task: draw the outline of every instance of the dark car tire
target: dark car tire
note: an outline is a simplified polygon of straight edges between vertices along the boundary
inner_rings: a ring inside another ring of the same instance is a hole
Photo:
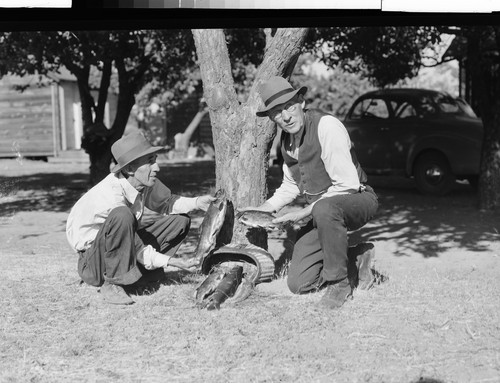
[[[435,195],[446,195],[452,188],[456,179],[453,173],[446,157],[442,153],[436,152],[427,152],[420,155],[415,161],[413,174],[415,179],[417,188],[422,194]]]

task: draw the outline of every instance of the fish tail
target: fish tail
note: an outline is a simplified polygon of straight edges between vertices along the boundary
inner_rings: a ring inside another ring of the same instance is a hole
[[[244,278],[243,280],[238,287],[234,295],[225,302],[231,305],[234,305],[243,301],[249,297],[253,291],[255,286],[254,283]]]

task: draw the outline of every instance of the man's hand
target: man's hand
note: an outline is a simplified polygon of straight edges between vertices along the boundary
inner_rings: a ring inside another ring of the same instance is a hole
[[[205,211],[207,210],[210,205],[210,203],[216,200],[216,197],[209,195],[205,195],[203,196],[199,196],[196,201],[196,205],[198,209]]]
[[[171,266],[190,272],[195,272],[197,268],[199,265],[199,261],[195,258],[184,259],[182,258],[175,258],[173,257],[169,259],[168,264],[167,266]]]

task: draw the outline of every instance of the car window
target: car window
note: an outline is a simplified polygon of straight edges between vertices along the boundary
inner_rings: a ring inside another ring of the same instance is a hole
[[[422,116],[427,116],[434,115],[438,113],[438,110],[436,106],[435,101],[432,97],[428,96],[422,96],[419,101],[420,101],[419,108],[420,108],[420,112]]]
[[[364,119],[377,118],[386,119],[389,117],[389,113],[386,102],[384,100],[375,98],[369,98],[360,101],[354,108],[351,115],[351,119]]]
[[[464,100],[460,98],[457,98],[456,101],[458,105],[465,115],[466,115],[473,118],[477,118],[477,116],[470,105]]]
[[[454,100],[447,98],[442,98],[439,104],[440,108],[440,109],[443,113],[448,114],[454,114],[461,113],[461,110],[458,105]]]
[[[464,100],[456,98],[451,97],[447,95],[441,95],[436,96],[436,103],[439,107],[440,112],[446,114],[450,114],[473,117],[477,117],[475,114],[470,107]]]
[[[404,118],[415,117],[417,116],[417,113],[414,107],[408,102],[404,101],[394,107],[395,113],[395,118],[404,119]]]

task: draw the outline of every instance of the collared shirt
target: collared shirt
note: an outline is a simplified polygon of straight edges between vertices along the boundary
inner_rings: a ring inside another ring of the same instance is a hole
[[[88,249],[96,237],[99,230],[112,210],[117,207],[128,206],[139,222],[145,207],[153,211],[163,214],[179,214],[186,213],[197,208],[196,198],[181,197],[171,193],[170,189],[158,180],[152,187],[147,188],[141,193],[134,188],[122,174],[110,173],[106,178],[92,188],[79,199],[71,210],[67,220],[66,231],[68,242],[77,252]]]
[[[318,136],[321,148],[321,158],[332,183],[328,190],[323,194],[321,198],[331,197],[335,195],[353,193],[358,192],[360,185],[358,174],[351,155],[350,150],[352,145],[347,131],[343,124],[336,118],[330,115],[325,115],[320,119],[318,127]],[[293,178],[290,170],[286,164],[283,164],[283,180],[281,185],[267,201],[277,211],[294,201],[296,197],[300,195],[300,191],[298,186]],[[291,150],[287,150],[287,154],[298,160],[299,147],[296,145],[291,145]]]

